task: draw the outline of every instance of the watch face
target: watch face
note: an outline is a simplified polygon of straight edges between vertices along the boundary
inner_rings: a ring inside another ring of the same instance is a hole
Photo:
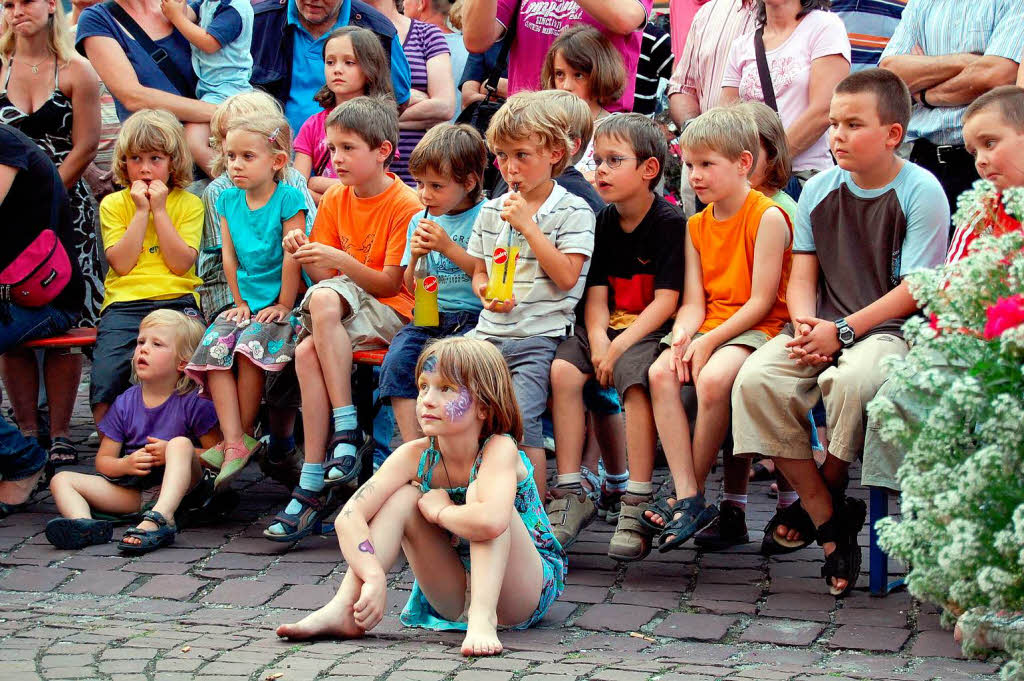
[[[838,335],[840,341],[844,344],[849,344],[853,342],[854,338],[854,333],[852,329],[848,327],[845,327],[840,330]]]

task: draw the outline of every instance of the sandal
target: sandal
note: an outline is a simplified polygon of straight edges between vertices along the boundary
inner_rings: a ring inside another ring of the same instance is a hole
[[[79,454],[71,439],[59,436],[54,438],[49,450],[49,462],[54,468],[58,467],[78,464]]]
[[[154,510],[149,510],[143,513],[143,520],[151,521],[158,526],[156,530],[143,530],[136,527],[127,529],[117,547],[120,551],[131,554],[141,555],[162,547],[168,546],[174,543],[177,530],[175,526],[168,523],[167,519],[160,513]],[[140,544],[126,543],[123,539],[128,537],[136,537],[140,539]]]
[[[708,504],[703,494],[699,493],[696,496],[680,500],[675,505],[672,519],[665,526],[658,538],[658,550],[663,553],[678,548],[698,532],[708,527],[719,515],[719,509],[713,504]]]
[[[363,432],[359,429],[349,429],[336,432],[328,444],[326,451],[327,456],[323,467],[325,487],[332,487],[342,485],[357,480],[362,469],[362,459],[360,451],[366,440]],[[348,444],[357,448],[356,454],[335,456],[335,450],[342,444]],[[330,477],[329,472],[337,469],[344,474],[340,477]]]
[[[297,486],[292,493],[292,498],[301,504],[301,508],[298,512],[293,514],[283,510],[275,516],[271,526],[279,523],[290,531],[283,534],[271,532],[269,527],[263,532],[263,536],[271,541],[292,543],[296,542],[310,534],[327,513],[327,508],[333,492],[327,489],[322,492],[314,492]]]
[[[224,450],[225,442],[222,441],[203,452],[199,457],[201,465],[205,468],[210,469],[215,471],[219,471],[223,464],[224,458]]]
[[[640,521],[645,527],[656,535],[659,535],[671,521],[674,515],[675,504],[678,502],[670,497],[665,497],[642,505],[641,510]],[[654,522],[645,515],[647,511],[660,518],[662,522],[660,525]],[[671,498],[674,504],[668,503]]]
[[[856,533],[851,533],[850,517],[838,510],[834,510],[832,518],[817,528],[817,543],[822,546],[829,542],[834,542],[836,547],[833,552],[825,557],[825,561],[820,573],[828,586],[830,594],[838,598],[848,595],[855,587],[859,577],[862,557]],[[840,589],[833,585],[833,578],[844,579],[848,582],[845,588]]]
[[[62,517],[50,520],[45,527],[45,534],[48,541],[55,547],[59,549],[72,550],[80,549],[90,545],[105,544],[112,539],[113,525],[112,521],[88,518],[81,518],[71,519]]]
[[[641,560],[651,552],[654,533],[642,522],[642,512],[645,505],[650,501],[650,497],[631,495],[625,495],[623,499],[616,529],[609,544],[608,557],[621,562]]]
[[[810,517],[802,507],[801,502],[798,500],[792,504],[782,509],[778,509],[765,528],[760,551],[762,555],[776,555],[790,553],[804,548],[815,541],[816,529]],[[800,540],[791,540],[777,536],[776,530],[781,524],[800,533]]]
[[[775,479],[775,471],[771,470],[760,461],[753,463],[751,470],[751,476],[749,480],[754,482],[773,480]]]
[[[219,472],[214,481],[214,489],[218,490],[223,487],[228,486],[244,469],[249,462],[253,451],[259,443],[254,438],[244,435],[240,442],[223,443],[224,458]]]

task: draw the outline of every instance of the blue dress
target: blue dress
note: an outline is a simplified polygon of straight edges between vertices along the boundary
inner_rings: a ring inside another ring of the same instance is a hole
[[[554,536],[533,478],[533,466],[524,452],[519,449],[519,456],[527,470],[525,478],[516,485],[515,508],[531,536],[541,557],[544,580],[537,608],[525,622],[502,628],[517,630],[528,628],[540,620],[565,588],[564,580],[567,570],[567,558],[562,547]],[[447,621],[432,607],[415,580],[410,597],[400,617],[405,626],[440,630],[467,630],[467,621]],[[440,460],[440,454],[431,438],[431,444],[421,455],[417,475],[420,480],[421,491],[425,493],[433,489],[430,483],[434,468]],[[456,551],[466,570],[470,572],[470,541],[453,535]],[[465,505],[468,487],[445,488],[455,505]],[[484,443],[471,470],[469,482],[475,481],[482,458],[482,451],[490,437]]]

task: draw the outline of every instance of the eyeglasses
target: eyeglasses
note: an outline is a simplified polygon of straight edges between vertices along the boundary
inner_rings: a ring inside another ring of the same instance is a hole
[[[593,161],[595,165],[595,170],[605,163],[610,169],[618,169],[624,160],[640,160],[636,157],[612,156],[607,158],[603,158],[598,156],[594,156]]]

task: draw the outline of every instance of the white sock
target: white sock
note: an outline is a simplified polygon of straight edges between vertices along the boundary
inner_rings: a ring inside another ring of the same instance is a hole
[[[778,496],[777,507],[779,509],[785,508],[793,504],[800,498],[796,491],[780,491]]]
[[[631,495],[644,496],[649,496],[653,494],[653,483],[650,481],[643,482],[630,479],[626,485],[626,493]]]
[[[723,493],[723,502],[729,502],[744,509],[747,504],[748,494],[741,494]]]

